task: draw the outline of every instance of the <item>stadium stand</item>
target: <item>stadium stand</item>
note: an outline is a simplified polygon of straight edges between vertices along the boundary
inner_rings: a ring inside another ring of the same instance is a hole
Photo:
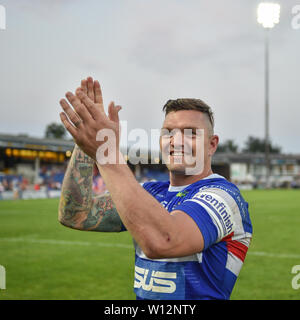
[[[0,134],[0,199],[36,198],[59,197],[65,170],[74,146],[73,141],[60,139],[48,139],[32,137],[25,135],[16,135]],[[265,154],[221,153],[214,154],[212,166],[214,172],[222,175],[236,184],[242,189],[263,188],[265,183]],[[271,179],[272,187],[300,188],[300,155],[284,154],[271,154]],[[136,159],[125,157],[129,166],[134,173],[138,181],[143,182],[153,180],[163,181],[168,179],[168,173],[160,158],[153,159],[149,151],[146,163],[131,164],[137,163]],[[105,191],[105,185],[96,167],[95,167],[93,187],[95,193],[99,194]]]

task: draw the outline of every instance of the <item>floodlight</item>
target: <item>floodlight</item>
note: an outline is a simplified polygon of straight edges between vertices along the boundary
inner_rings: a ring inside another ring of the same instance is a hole
[[[279,23],[280,13],[280,5],[275,3],[264,2],[259,4],[257,11],[257,19],[258,23],[262,24],[264,28],[272,28],[276,25],[275,24]]]

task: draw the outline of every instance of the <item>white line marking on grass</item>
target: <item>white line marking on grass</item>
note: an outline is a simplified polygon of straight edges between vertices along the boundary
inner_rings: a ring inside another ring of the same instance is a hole
[[[65,245],[72,245],[87,246],[91,246],[110,247],[117,248],[132,249],[134,245],[108,243],[98,242],[97,241],[93,242],[79,241],[64,240],[44,239],[40,239],[20,238],[0,238],[0,242],[20,242],[29,243],[44,244]]]
[[[300,259],[300,255],[292,254],[270,253],[266,252],[250,251],[249,250],[248,254],[251,255],[267,257],[274,258],[282,258],[284,259],[289,258],[296,259]]]

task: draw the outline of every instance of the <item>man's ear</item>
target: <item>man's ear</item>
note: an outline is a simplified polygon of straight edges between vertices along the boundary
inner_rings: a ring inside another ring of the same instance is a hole
[[[216,135],[214,135],[210,137],[210,141],[209,144],[210,142],[209,151],[209,156],[214,156],[212,155],[216,152],[219,141],[219,137]]]

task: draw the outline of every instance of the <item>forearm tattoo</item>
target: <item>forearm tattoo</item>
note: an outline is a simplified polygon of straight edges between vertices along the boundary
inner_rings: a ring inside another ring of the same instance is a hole
[[[107,193],[98,197],[93,197],[93,192],[92,188],[93,180],[93,171],[94,161],[76,146],[74,150],[65,175],[63,183],[59,208],[59,220],[62,224],[75,229],[108,232],[116,232],[121,231],[122,223],[114,204],[109,194]]]
[[[87,218],[84,222],[84,229],[91,230],[106,232],[117,232],[121,231],[122,227],[122,222],[120,218],[110,195],[108,193],[98,197],[93,200],[94,204],[91,211],[89,213]]]

